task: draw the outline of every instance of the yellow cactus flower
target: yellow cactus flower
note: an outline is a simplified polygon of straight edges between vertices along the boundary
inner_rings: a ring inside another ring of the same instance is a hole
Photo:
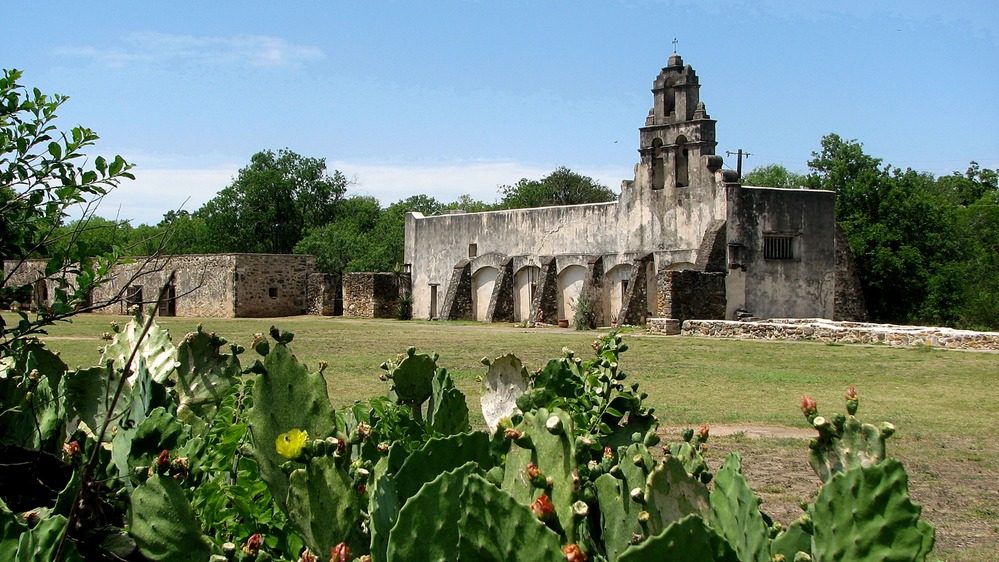
[[[278,454],[290,460],[295,460],[300,456],[302,451],[308,440],[308,432],[295,428],[278,436],[275,443]]]

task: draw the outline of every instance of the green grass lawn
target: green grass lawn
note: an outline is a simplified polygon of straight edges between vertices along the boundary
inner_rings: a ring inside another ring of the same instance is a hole
[[[630,382],[639,382],[667,428],[698,423],[807,427],[797,405],[803,393],[815,397],[822,413],[844,412],[843,393],[848,384],[856,384],[861,396],[860,417],[867,422],[892,421],[898,430],[888,450],[907,464],[915,500],[925,506],[924,515],[939,528],[936,557],[943,560],[990,560],[999,547],[999,450],[995,419],[999,411],[999,354],[874,346],[650,336],[637,332],[624,335],[630,347],[621,360]],[[473,323],[370,320],[323,317],[291,317],[271,319],[159,319],[177,341],[200,321],[204,327],[248,348],[254,332],[266,332],[272,324],[296,334],[292,347],[300,359],[314,369],[321,359],[330,363],[326,372],[332,401],[336,407],[388,391],[388,384],[378,379],[380,363],[414,345],[420,351],[440,353],[439,364],[450,371],[476,413],[481,384],[476,378],[486,372],[479,359],[514,352],[533,370],[568,347],[584,357],[591,353],[590,344],[600,332],[579,332],[561,329],[529,329]],[[47,340],[70,366],[88,366],[97,362],[101,334],[115,318],[123,324],[128,318],[84,314],[71,323],[53,327]],[[804,441],[721,439],[717,446],[748,451],[748,459],[783,458],[783,464],[767,468],[754,486],[773,487],[777,496],[784,485],[766,476],[785,470],[792,479],[814,478],[805,463],[808,448]],[[794,497],[776,500],[795,503]]]

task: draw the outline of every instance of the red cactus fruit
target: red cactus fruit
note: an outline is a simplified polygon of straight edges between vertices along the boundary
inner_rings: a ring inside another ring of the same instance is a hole
[[[243,553],[250,556],[255,556],[259,554],[259,552],[263,545],[263,535],[259,533],[253,533],[247,540],[242,549]]]
[[[574,543],[563,546],[562,551],[566,558],[567,562],[587,562],[588,559],[586,555],[577,544]]]
[[[801,399],[800,407],[805,417],[811,420],[811,418],[817,414],[817,404],[815,400],[809,396],[805,395]]]
[[[348,562],[351,560],[350,555],[350,551],[348,547],[345,543],[341,542],[331,549],[331,555],[330,562]]]
[[[546,494],[542,494],[531,504],[530,508],[533,514],[540,520],[546,522],[550,520],[554,514],[555,509],[550,499]]]

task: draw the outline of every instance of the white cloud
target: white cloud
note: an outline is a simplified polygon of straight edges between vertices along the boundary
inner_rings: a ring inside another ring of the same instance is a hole
[[[154,224],[159,222],[166,211],[183,209],[193,212],[214,196],[221,189],[230,184],[237,171],[237,167],[219,167],[198,169],[155,169],[137,168],[133,171],[136,177],[134,181],[124,180],[117,189],[112,190],[102,201],[97,212],[99,216],[132,220],[135,226],[141,223]]]
[[[71,56],[88,59],[113,67],[123,67],[137,63],[182,62],[189,64],[227,64],[263,67],[281,67],[323,58],[324,52],[316,47],[290,43],[281,38],[261,35],[240,35],[225,37],[182,35],[153,32],[135,32],[125,35],[119,45],[105,48],[90,46],[72,46],[57,48],[54,53],[61,56]]]

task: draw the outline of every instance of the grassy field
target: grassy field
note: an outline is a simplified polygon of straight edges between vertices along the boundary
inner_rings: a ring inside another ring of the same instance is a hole
[[[798,515],[797,503],[813,494],[819,482],[807,466],[807,442],[793,429],[808,429],[797,405],[802,394],[814,396],[822,413],[844,411],[842,396],[847,385],[855,383],[861,395],[860,417],[866,421],[892,421],[898,430],[888,450],[907,465],[913,498],[924,506],[924,516],[938,527],[934,560],[999,560],[999,444],[995,422],[999,409],[999,354],[792,342],[769,342],[650,336],[637,332],[625,334],[631,349],[623,356],[622,367],[649,395],[669,439],[683,426],[705,422],[731,435],[712,438],[711,456],[714,469],[730,449],[743,452],[747,477],[764,499],[764,509],[786,523]],[[378,380],[378,365],[414,344],[419,351],[437,352],[476,412],[484,368],[479,359],[514,352],[533,370],[566,347],[586,356],[597,333],[554,329],[529,329],[472,323],[407,322],[319,317],[294,317],[273,319],[202,319],[204,327],[248,348],[254,332],[266,332],[272,324],[296,334],[293,349],[301,360],[314,368],[321,359],[330,362],[326,375],[335,407],[387,391],[387,384]],[[100,335],[114,317],[83,314],[71,324],[54,327],[47,339],[71,367],[95,364]],[[196,326],[198,319],[164,318],[159,322],[170,329],[175,341]],[[763,438],[747,437],[762,432]]]

